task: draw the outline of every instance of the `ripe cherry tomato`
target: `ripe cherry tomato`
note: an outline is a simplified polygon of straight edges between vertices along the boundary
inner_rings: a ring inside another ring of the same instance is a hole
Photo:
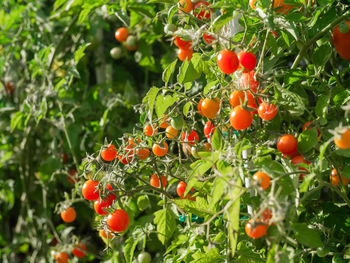
[[[166,142],[163,142],[163,145],[155,144],[153,144],[152,150],[155,155],[161,157],[165,155],[168,151],[168,146]]]
[[[61,213],[61,217],[64,222],[69,223],[73,222],[75,220],[76,216],[76,212],[74,208],[72,207],[68,207],[67,209],[62,211]]]
[[[270,224],[270,221],[272,217],[272,211],[270,209],[266,209],[262,212],[261,216],[263,224],[264,223],[268,225]]]
[[[334,167],[334,169],[332,169],[330,176],[330,180],[333,185],[338,186],[340,182],[340,178],[341,178],[341,180],[344,186],[346,186],[348,183],[349,185],[350,179],[345,177],[344,178],[341,174],[340,177],[339,179],[339,177],[337,173],[337,171]]]
[[[249,0],[249,6],[254,10],[256,8],[255,5],[256,0]]]
[[[115,37],[119,42],[123,42],[126,41],[129,34],[129,30],[127,28],[123,27],[122,27],[118,29],[117,30],[115,33]]]
[[[178,58],[182,61],[184,61],[187,57],[187,60],[190,60],[191,59],[193,54],[193,50],[191,49],[178,49],[177,54]]]
[[[166,137],[170,138],[171,139],[172,139],[178,136],[178,130],[172,127],[173,126],[168,126],[166,129]]]
[[[187,13],[191,12],[193,9],[193,3],[189,0],[180,0],[178,3],[178,8],[183,11]]]
[[[312,122],[308,121],[303,125],[302,130],[303,131],[304,131],[307,129],[309,130],[313,127],[310,125],[311,123]],[[317,128],[317,132],[318,140],[320,141],[322,135],[319,129],[317,127],[316,130]]]
[[[289,135],[284,135],[281,137],[279,139],[277,143],[277,149],[282,153],[288,155],[292,155],[297,152],[297,146],[298,142],[296,138],[292,135],[288,134]]]
[[[116,158],[117,154],[116,147],[114,145],[110,144],[107,149],[101,151],[101,156],[103,160],[108,161],[112,161]]]
[[[204,116],[210,119],[211,119],[215,118],[220,109],[220,101],[218,98],[212,99],[211,99],[208,98],[204,99],[201,106],[201,110]]]
[[[109,214],[107,218],[107,224],[112,231],[117,232],[122,232],[127,229],[127,228],[129,224],[129,217],[127,213],[124,210],[120,209],[116,209],[113,213]]]
[[[251,126],[253,119],[253,113],[246,110],[244,110],[241,105],[237,106],[231,111],[230,116],[230,122],[232,127],[237,130],[244,130]]]
[[[260,104],[258,110],[259,117],[264,120],[271,120],[276,116],[278,109],[276,105],[267,103],[268,102],[264,102]]]
[[[210,5],[207,1],[206,1],[197,1],[194,6],[193,11],[194,16],[201,20],[209,20],[211,16],[212,10],[213,9],[207,7]]]
[[[90,200],[90,201],[95,200],[99,198],[99,194],[98,187],[99,181],[97,181],[89,180],[85,182],[82,188],[82,193],[85,199]]]
[[[151,125],[147,125],[144,129],[144,134],[147,136],[152,136],[157,134],[158,130],[159,129],[155,129],[153,125],[153,128]]]
[[[257,60],[255,55],[251,52],[246,52],[242,51],[237,54],[241,66],[245,69],[249,71],[252,71],[255,67],[257,63]]]
[[[78,258],[82,258],[84,257],[86,253],[84,252],[87,250],[85,245],[81,243],[78,243],[72,250],[72,254]]]
[[[192,41],[187,41],[180,38],[182,37],[176,37],[174,43],[179,49],[188,50],[192,49]]]
[[[159,127],[163,129],[165,129],[170,125],[168,121],[168,119],[169,118],[165,117],[160,121],[160,123]]]
[[[182,135],[182,140],[186,142],[190,145],[194,145],[195,144],[195,140],[196,140],[198,144],[199,140],[199,136],[197,132],[195,131],[193,131],[187,135],[187,132],[183,132]]]
[[[139,159],[144,160],[148,158],[150,154],[150,153],[149,149],[145,148],[139,148],[141,149],[136,149],[136,154]]]
[[[260,219],[257,219],[255,222],[251,219],[245,226],[245,231],[248,236],[254,239],[257,239],[262,237],[266,234],[267,228],[268,226],[260,221]]]
[[[340,137],[340,138],[335,137],[334,139],[334,143],[341,149],[349,149],[350,147],[350,131],[348,128]]]
[[[153,174],[150,179],[150,184],[154,187],[155,187],[159,188],[160,186],[160,182],[159,177],[155,174]],[[162,175],[161,178],[162,183],[163,187],[164,188],[165,188],[167,184],[167,180],[166,176]]]
[[[203,112],[202,111],[202,104],[204,100],[205,99],[201,99],[198,104],[197,109],[198,107],[198,111],[200,115],[204,116]]]
[[[101,215],[105,215],[109,214],[103,209],[110,207],[113,201],[113,200],[110,199],[112,198],[108,198],[104,200],[100,198],[94,202],[94,209],[97,214]]]
[[[253,179],[256,181],[260,182],[260,184],[263,190],[266,190],[270,185],[270,178],[266,173],[262,172],[257,172],[253,175]]]
[[[106,239],[109,238],[107,239],[111,239],[115,236],[113,234],[108,232],[107,234],[104,230],[100,230],[99,232],[100,236],[101,236]]]
[[[341,57],[346,60],[350,60],[350,48],[349,50],[350,44],[350,21],[344,21],[348,27],[348,31],[345,33],[340,32],[338,24],[333,30],[333,40],[334,46],[337,52],[340,56]]]
[[[69,258],[68,254],[65,252],[61,252],[57,254],[56,254],[54,258],[55,258],[56,263],[67,263]]]
[[[207,136],[208,140],[213,133],[214,135],[215,130],[216,130],[212,124],[211,121],[209,121],[205,124],[204,129],[204,134],[206,138]]]
[[[227,74],[231,74],[235,72],[238,68],[239,64],[239,61],[237,56],[235,52],[224,49],[219,52],[217,59],[217,64],[219,68],[223,73]]]
[[[205,43],[210,44],[214,41],[215,41],[215,37],[212,36],[208,34],[203,33],[203,39]]]
[[[184,197],[184,192],[186,191],[186,187],[187,187],[186,183],[182,181],[180,181],[177,186],[177,193],[181,199],[188,199],[192,201],[195,201],[196,199],[196,197],[192,197],[192,196],[193,195],[189,194]],[[194,191],[194,188],[192,188],[191,191]]]
[[[246,72],[243,72],[242,76],[241,74],[240,83],[241,87],[246,90],[250,88],[254,93],[256,93],[260,83],[254,79],[255,77],[255,71],[250,71],[250,73]]]
[[[247,97],[247,106],[251,108],[257,108],[257,105],[254,97],[250,91],[233,91],[230,95],[229,100],[230,104],[233,108],[242,104],[245,102],[245,98]]]
[[[142,141],[138,138],[137,138],[136,142],[134,138],[130,137],[128,139],[129,146],[133,147],[137,145],[136,144],[141,142]]]
[[[303,163],[308,165],[310,163],[306,161],[302,155],[298,155],[296,156],[291,159],[291,163],[295,165],[301,164]],[[307,169],[301,166],[300,167],[299,165],[298,170],[303,171],[310,172]],[[299,180],[303,180],[303,178],[307,175],[305,174],[300,174],[299,176]]]

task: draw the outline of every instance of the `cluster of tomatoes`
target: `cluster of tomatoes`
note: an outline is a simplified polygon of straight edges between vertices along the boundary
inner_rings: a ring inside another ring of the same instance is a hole
[[[115,35],[116,40],[121,43],[125,43],[125,46],[127,50],[131,51],[135,51],[137,48],[137,37],[129,34],[129,30],[125,27],[121,27],[116,30]],[[110,54],[113,59],[118,59],[122,57],[122,53],[123,53],[122,49],[119,47],[115,47],[110,50]]]

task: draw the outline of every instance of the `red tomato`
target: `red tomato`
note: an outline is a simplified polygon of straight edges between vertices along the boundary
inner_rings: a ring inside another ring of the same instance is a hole
[[[145,148],[139,148],[141,149],[136,149],[136,154],[139,159],[144,160],[148,158],[150,154],[150,153],[149,149]]]
[[[64,222],[69,223],[73,222],[75,220],[76,216],[76,212],[74,208],[72,207],[68,207],[67,209],[62,211],[61,213],[61,217]]]
[[[262,221],[263,222],[268,225],[270,224],[270,221],[272,217],[272,211],[269,209],[265,209],[262,213],[261,215]]]
[[[215,40],[215,37],[212,36],[207,34],[203,33],[203,39],[205,43],[210,44]]]
[[[251,52],[246,52],[242,51],[237,54],[241,66],[245,69],[249,71],[251,71],[256,67],[257,61],[256,56]]]
[[[215,130],[216,130],[214,126],[212,125],[211,121],[209,121],[205,124],[204,129],[204,134],[206,138],[207,136],[208,140],[213,133],[214,135]]]
[[[179,37],[176,37],[174,43],[179,49],[187,50],[191,49],[192,45],[192,41],[189,41],[183,40]]]
[[[282,153],[288,155],[292,155],[297,152],[297,146],[298,142],[296,138],[292,135],[288,134],[281,137],[279,139],[277,143],[277,149]]]
[[[184,193],[186,190],[186,186],[188,185],[184,182],[182,181],[178,183],[177,188],[177,194],[180,196],[178,197],[182,197]]]
[[[344,178],[341,174],[340,177],[339,179],[339,177],[337,173],[337,171],[334,167],[334,169],[332,169],[330,176],[330,180],[333,185],[338,186],[340,182],[340,180],[341,180],[344,186],[346,186],[348,183],[349,185],[350,179],[345,177]]]
[[[195,140],[196,140],[198,144],[199,140],[199,136],[197,132],[196,131],[192,131],[187,137],[187,140],[188,144],[193,145],[195,144]]]
[[[108,161],[112,161],[116,158],[117,154],[116,147],[114,145],[110,144],[107,149],[101,151],[101,156],[103,160]]]
[[[72,254],[78,258],[82,258],[84,257],[86,253],[84,252],[87,250],[85,245],[81,243],[78,243],[72,250]]]
[[[150,179],[150,184],[154,187],[155,187],[159,188],[160,186],[160,182],[159,177],[155,174],[153,174]],[[162,175],[161,178],[162,183],[163,187],[164,188],[165,188],[167,184],[167,180],[166,176]]]
[[[109,214],[107,218],[107,224],[112,231],[117,232],[122,232],[127,229],[127,228],[129,224],[129,217],[127,213],[124,210],[120,209],[116,209],[113,213]]]
[[[105,215],[109,214],[103,209],[110,207],[113,201],[109,198],[108,198],[104,200],[100,198],[94,202],[94,210],[95,210],[97,214],[101,215]]]
[[[309,121],[308,121],[303,125],[302,130],[303,131],[307,130],[306,129],[310,130],[312,127],[310,124],[312,123]],[[317,132],[318,140],[322,139],[321,138],[321,133],[319,129],[317,127],[316,130],[317,128]]]
[[[231,74],[235,72],[238,68],[239,64],[239,61],[237,56],[235,52],[225,49],[220,51],[217,57],[217,64],[219,68],[223,73],[227,74]]]
[[[258,113],[261,119],[266,120],[271,120],[276,116],[278,109],[276,105],[264,102],[260,104],[258,109]]]
[[[260,219],[258,219],[254,222],[251,218],[250,220],[245,226],[245,231],[248,236],[254,239],[256,239],[260,238],[266,234],[267,228],[268,226],[260,221]]]
[[[344,33],[340,32],[338,24],[333,30],[333,40],[334,46],[337,52],[340,56],[341,57],[346,60],[350,60],[350,21],[343,21],[343,23],[346,23],[349,29],[348,30],[345,34],[345,31]]]
[[[212,9],[207,7],[210,5],[208,2],[204,1],[197,1],[194,6],[193,11],[194,16],[201,20],[206,20],[210,19],[212,11]]]
[[[158,130],[158,129],[155,128],[155,125],[151,126],[153,125],[148,125],[146,126],[145,126],[144,130],[144,134],[147,136],[152,136],[157,134]]]
[[[178,58],[182,61],[186,60],[184,59],[190,60],[192,57],[193,53],[192,49],[178,49],[177,54]]]
[[[90,201],[95,200],[99,198],[99,194],[98,187],[99,181],[97,181],[89,180],[85,182],[82,188],[82,193],[85,199],[90,200]]]
[[[250,73],[244,71],[240,79],[240,83],[242,88],[245,89],[245,90],[250,88],[254,93],[256,93],[259,85],[260,83],[254,79],[255,75],[255,71],[250,71]]]
[[[244,130],[251,126],[253,119],[253,113],[246,110],[244,110],[241,105],[237,106],[231,111],[230,116],[230,122],[232,127],[237,130]]]

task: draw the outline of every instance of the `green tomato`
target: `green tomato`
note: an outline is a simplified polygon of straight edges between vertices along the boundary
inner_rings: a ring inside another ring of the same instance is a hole
[[[143,251],[145,252],[142,252],[139,254],[137,260],[138,258],[138,263],[150,263],[152,260],[150,253]]]
[[[150,207],[151,207],[150,201],[148,197],[149,196],[143,195],[141,196],[139,196],[137,200],[137,205],[140,211],[142,211]]]
[[[168,34],[175,31],[176,29],[175,25],[173,24],[166,24],[164,28],[164,32],[167,34]]]
[[[324,257],[328,255],[329,251],[329,249],[327,248],[322,247],[318,247],[316,252],[317,252],[318,257]]]
[[[333,255],[332,262],[333,263],[345,263],[345,262],[341,256],[339,255],[335,255],[334,257]]]
[[[122,49],[119,47],[115,47],[110,50],[110,54],[113,59],[118,59],[122,57]]]
[[[183,128],[184,121],[182,117],[180,116],[176,116],[178,117],[173,117],[171,121],[171,126],[176,129],[179,130],[181,130],[182,126]]]
[[[199,159],[200,157],[198,154],[197,148],[194,146],[192,147],[191,148],[191,153],[194,158]]]
[[[137,38],[134,36],[128,36],[127,40],[126,41],[126,45],[130,47],[133,47],[137,45]]]

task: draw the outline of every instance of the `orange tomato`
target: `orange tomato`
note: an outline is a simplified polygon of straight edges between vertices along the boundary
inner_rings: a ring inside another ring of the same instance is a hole
[[[350,21],[344,21],[347,25],[349,29],[347,32],[348,33],[341,33],[339,29],[339,25],[336,26],[333,30],[333,40],[334,46],[337,52],[343,59],[350,60]]]
[[[270,185],[270,178],[266,173],[262,172],[257,172],[253,175],[253,179],[256,181],[260,182],[260,184],[263,190],[266,190]]]
[[[277,143],[277,149],[282,153],[288,155],[292,155],[297,152],[297,146],[298,142],[296,138],[292,135],[288,134],[281,137],[279,139]]]
[[[246,110],[244,110],[241,105],[237,106],[231,111],[230,116],[230,122],[232,127],[237,130],[244,130],[251,126],[253,119],[253,113]]]
[[[101,156],[103,160],[108,161],[112,161],[116,158],[117,154],[116,147],[114,145],[110,144],[107,149],[101,151]]]
[[[74,208],[72,207],[68,207],[67,209],[62,211],[61,213],[61,217],[64,222],[69,223],[73,222],[75,220],[76,216],[76,212]]]
[[[200,99],[200,100],[197,107],[198,109],[199,114],[203,116],[204,116],[203,112],[202,111],[202,104],[204,100],[205,99]]]
[[[205,99],[204,99],[201,106],[201,110],[204,116],[210,119],[211,119],[215,118],[220,109],[220,101],[218,98],[212,99],[207,98]]]
[[[340,178],[339,177],[337,173],[337,171],[334,167],[334,169],[332,169],[330,176],[330,180],[333,185],[338,186],[340,182],[340,179],[341,179],[343,185],[346,186],[348,183],[349,185],[350,179],[348,178],[343,177],[340,173]]]
[[[182,61],[184,61],[187,57],[187,60],[190,60],[191,59],[193,54],[193,50],[191,49],[178,49],[177,54],[178,58]]]
[[[229,98],[229,102],[232,107],[235,107],[244,103],[245,99],[246,96],[247,98],[247,106],[253,108],[257,108],[257,105],[255,100],[254,97],[250,91],[234,91],[230,94]]]
[[[264,120],[272,120],[276,115],[278,111],[278,109],[276,105],[264,102],[260,104],[258,110],[259,117]]]
[[[84,252],[87,250],[85,245],[81,243],[78,243],[72,250],[72,254],[78,258],[80,258],[84,257],[86,253]]]
[[[160,186],[160,182],[159,177],[155,174],[153,174],[150,179],[150,184],[154,187],[155,187],[159,188]],[[167,180],[166,176],[162,175],[161,178],[161,180],[163,188],[165,188],[167,184]]]
[[[144,129],[144,134],[147,136],[152,136],[157,134],[158,130],[159,129],[155,129],[153,125],[153,128],[151,125],[147,125]]]
[[[340,138],[335,137],[334,139],[334,143],[341,149],[349,149],[350,147],[350,130],[348,129],[342,134],[341,134]]]
[[[165,155],[168,151],[168,146],[166,142],[165,143],[164,141],[162,146],[158,144],[154,144],[152,148],[153,153],[157,156],[161,157]]]
[[[136,154],[139,159],[144,160],[148,158],[150,154],[150,153],[149,149],[145,148],[139,148],[141,149],[136,149]]]
[[[114,235],[112,233],[108,233],[108,234],[103,230],[101,230],[99,231],[100,235],[101,236],[106,239],[109,238],[107,239],[112,239]]]
[[[193,9],[193,4],[191,0],[180,0],[178,3],[178,8],[183,11],[187,13],[191,12]]]
[[[54,256],[56,262],[59,263],[67,263],[69,258],[68,254],[65,252],[61,252],[57,254],[56,253],[55,258]]]
[[[166,137],[170,138],[171,139],[172,139],[178,136],[178,130],[172,127],[173,126],[168,126],[166,129]]]
[[[127,38],[129,34],[129,30],[127,28],[123,27],[120,28],[119,27],[115,33],[115,37],[119,42],[123,42],[126,41]]]
[[[253,219],[250,219],[248,223],[246,223],[245,227],[245,231],[248,236],[254,239],[257,239],[262,237],[266,234],[268,226],[264,223],[261,222],[260,219],[256,219],[256,221],[253,221]]]

